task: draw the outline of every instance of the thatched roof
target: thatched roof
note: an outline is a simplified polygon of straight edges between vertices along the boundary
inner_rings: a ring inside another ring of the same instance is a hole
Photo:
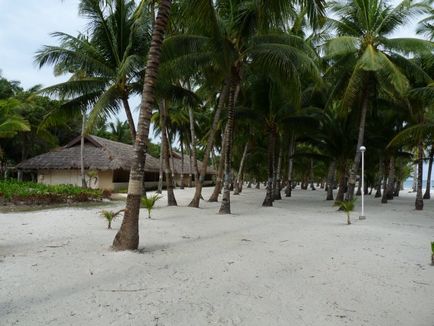
[[[84,163],[85,169],[92,170],[114,170],[118,169],[127,170],[131,168],[134,152],[132,145],[122,143],[91,135],[85,136],[84,153]],[[80,143],[81,137],[79,136],[66,145],[44,154],[39,155],[22,162],[16,166],[19,169],[25,170],[76,169],[80,169]],[[159,159],[153,157],[148,154],[146,158],[145,170],[149,172],[159,172]],[[181,160],[174,155],[175,167],[175,173],[181,173]],[[185,158],[184,167],[184,173],[188,173],[190,170],[189,160]],[[208,167],[209,173],[215,173],[211,167]],[[199,166],[202,162],[198,162]]]

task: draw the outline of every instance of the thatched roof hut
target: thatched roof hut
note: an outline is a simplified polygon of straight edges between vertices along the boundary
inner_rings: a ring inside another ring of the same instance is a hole
[[[105,189],[115,190],[124,186],[128,181],[130,170],[134,156],[134,150],[132,145],[117,142],[92,135],[85,136],[84,151],[84,167],[86,171],[97,171],[98,175],[97,180],[92,186]],[[34,157],[22,162],[17,165],[17,169],[23,171],[37,171],[38,175],[38,182],[52,184],[67,183],[76,184],[80,184],[80,145],[81,137],[79,136],[66,145],[49,152]],[[158,181],[159,165],[159,159],[147,154],[145,168],[145,182],[153,187],[155,182]],[[178,180],[181,173],[181,160],[179,154],[173,153],[174,172]],[[190,166],[189,159],[184,159],[184,175],[188,175],[193,170]],[[210,166],[207,173],[209,181],[215,171]],[[199,169],[201,166],[202,162],[198,161]]]
[[[86,170],[93,170],[102,171],[122,169],[123,170],[130,170],[134,154],[133,146],[126,144],[91,135],[85,136],[84,153],[84,166]],[[81,137],[79,136],[66,145],[49,152],[31,158],[18,164],[16,168],[24,170],[80,169],[80,143]],[[146,171],[159,172],[159,160],[147,154],[146,165]]]

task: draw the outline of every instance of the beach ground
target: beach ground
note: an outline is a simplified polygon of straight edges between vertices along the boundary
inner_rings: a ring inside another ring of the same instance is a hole
[[[292,197],[277,201],[272,208],[261,208],[265,190],[245,189],[240,196],[231,196],[233,215],[217,215],[220,203],[201,202],[201,209],[186,208],[194,189],[176,190],[179,207],[165,207],[165,198],[159,201],[151,220],[144,209],[140,213],[140,250],[136,252],[113,252],[110,247],[121,221],[114,221],[112,230],[106,229],[106,223],[99,215],[100,207],[81,208],[75,207],[46,209],[37,211],[0,214],[0,325],[195,325],[317,325],[434,326],[434,268],[431,264],[430,242],[434,240],[434,199],[425,201],[424,211],[414,211],[414,195],[406,191],[386,205],[369,195],[366,199],[366,220],[360,221],[358,210],[352,213],[353,225],[346,225],[346,216],[326,201],[324,190],[308,191],[295,190]],[[114,210],[122,208],[124,202],[118,201],[108,206]],[[203,196],[207,199],[212,189],[206,187]]]

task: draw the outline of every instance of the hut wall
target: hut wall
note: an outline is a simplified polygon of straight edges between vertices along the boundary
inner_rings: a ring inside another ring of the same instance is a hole
[[[52,185],[59,184],[70,184],[74,185],[81,186],[81,179],[79,170],[38,170],[38,183],[48,184]]]
[[[98,171],[98,182],[97,186],[99,189],[112,191],[115,190],[116,190],[115,184],[113,182],[113,171],[109,170],[107,171]]]

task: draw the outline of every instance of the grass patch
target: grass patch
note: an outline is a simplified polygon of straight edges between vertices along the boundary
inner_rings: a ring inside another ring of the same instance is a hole
[[[22,182],[14,180],[0,180],[0,199],[5,203],[32,205],[49,204],[71,202],[82,202],[100,200],[103,196],[102,190],[94,189],[84,189],[77,186],[69,185],[48,185],[30,182]]]

